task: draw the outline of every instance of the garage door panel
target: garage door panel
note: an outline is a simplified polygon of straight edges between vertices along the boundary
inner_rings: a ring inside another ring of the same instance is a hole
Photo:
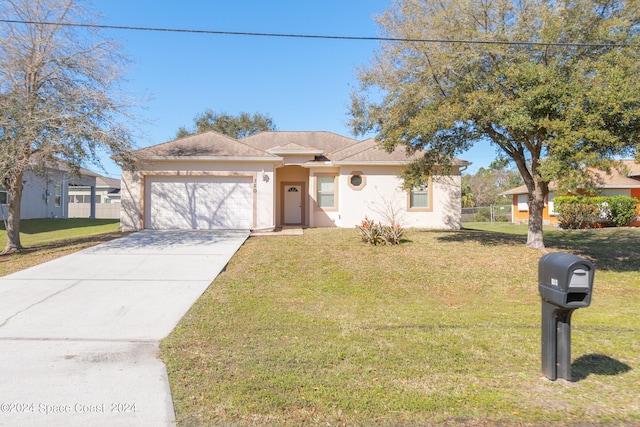
[[[253,219],[253,187],[251,178],[224,177],[224,178],[201,177],[193,178],[159,177],[150,181],[149,186],[149,204],[150,202],[148,228],[161,229],[248,229],[252,227]]]
[[[150,220],[148,224],[148,228],[159,229],[186,229],[195,228],[194,216],[190,209],[190,202],[193,198],[195,187],[194,183],[183,182],[179,183],[173,182],[150,182]]]

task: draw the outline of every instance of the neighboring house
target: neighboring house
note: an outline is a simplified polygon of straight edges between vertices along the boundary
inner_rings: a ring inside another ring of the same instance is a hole
[[[25,172],[23,180],[24,187],[21,202],[21,219],[62,218],[68,218],[68,199],[70,186],[82,185],[88,188],[95,188],[97,174],[85,169],[81,169],[79,177],[62,166],[58,169],[48,169],[45,177],[29,171]],[[0,187],[0,213],[5,220],[8,215],[8,196],[6,190]]]
[[[623,174],[615,168],[612,168],[610,174],[603,171],[597,172],[597,180],[601,196],[610,196],[621,195],[634,197],[640,200],[640,165],[632,160],[623,160],[622,163],[627,172]],[[501,194],[512,196],[512,222],[517,224],[522,223],[527,223],[529,218],[528,203],[528,192],[524,185],[505,192]],[[554,205],[553,201],[556,195],[556,187],[554,181],[549,184],[549,194],[545,201],[545,206],[543,212],[543,223],[547,225],[554,225],[558,223],[557,215],[554,209]],[[636,226],[640,226],[640,219],[630,225]]]
[[[95,182],[95,186],[92,194],[92,187],[79,185],[69,187],[69,193],[68,218],[86,218],[86,217],[120,219],[120,204],[121,200],[120,191],[121,184],[119,179],[97,176]],[[92,216],[92,204],[94,211]]]
[[[329,132],[274,132],[261,133],[237,140],[212,131],[137,150],[142,162],[137,172],[123,171],[121,227],[126,231],[145,229],[241,229],[268,230],[284,226],[321,227],[354,227],[366,217],[388,223],[393,219],[405,226],[440,229],[459,229],[461,222],[461,188],[460,169],[467,166],[468,162],[454,159],[451,175],[433,177],[426,186],[407,191],[402,189],[399,174],[404,166],[412,160],[402,149],[390,154],[379,148],[374,140],[359,141]]]

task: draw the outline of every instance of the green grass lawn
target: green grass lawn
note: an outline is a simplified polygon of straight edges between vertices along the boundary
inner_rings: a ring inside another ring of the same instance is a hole
[[[39,220],[21,220],[21,231],[20,235],[23,248],[22,252],[6,255],[0,255],[0,276],[6,275],[99,243],[121,236],[119,230],[120,220],[108,219],[37,219]],[[0,223],[0,251],[5,247],[7,239],[4,224]]]
[[[591,259],[596,267],[592,306],[575,311],[572,321],[572,382],[545,380],[540,369],[540,300],[537,288],[537,262],[542,253],[525,247],[526,226],[468,224],[459,232],[408,230],[404,243],[394,247],[373,247],[360,243],[354,229],[310,229],[301,237],[250,238],[166,340],[162,341],[162,357],[168,367],[178,425],[249,425],[342,426],[363,425],[640,425],[640,229],[613,229],[582,231],[545,231],[547,249],[568,251]]]

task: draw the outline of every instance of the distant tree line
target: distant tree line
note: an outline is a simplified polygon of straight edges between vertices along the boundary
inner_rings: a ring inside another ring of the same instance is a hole
[[[524,182],[520,174],[517,170],[511,168],[508,159],[498,159],[491,163],[488,168],[481,168],[473,175],[462,175],[462,208],[489,206],[499,204],[511,204],[511,199],[500,195],[504,191],[523,185]]]

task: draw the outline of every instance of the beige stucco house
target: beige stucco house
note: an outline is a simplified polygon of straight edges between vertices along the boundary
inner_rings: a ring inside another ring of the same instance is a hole
[[[121,224],[124,231],[147,229],[239,229],[268,230],[285,226],[320,227],[354,227],[366,217],[384,222],[396,221],[405,227],[444,229],[459,229],[461,221],[460,206],[461,189],[460,170],[470,163],[455,158],[451,175],[433,177],[426,186],[409,191],[403,189],[399,173],[410,160],[402,149],[390,154],[379,148],[373,139],[360,141],[328,132],[289,132],[269,131],[237,140],[211,131],[138,150],[141,162],[137,172],[123,171]]]

